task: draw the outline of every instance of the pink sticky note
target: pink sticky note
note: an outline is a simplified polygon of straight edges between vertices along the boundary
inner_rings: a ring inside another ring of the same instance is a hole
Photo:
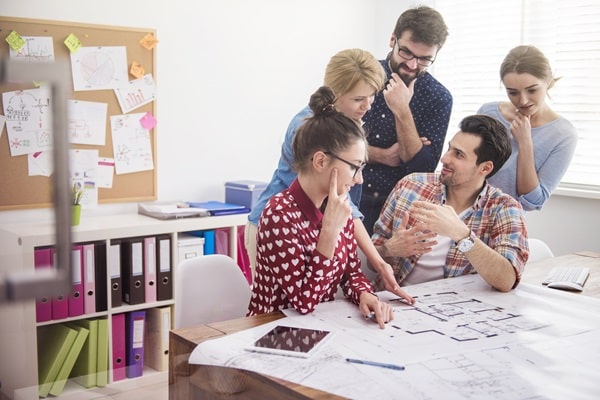
[[[141,125],[146,129],[150,130],[151,129],[155,126],[157,122],[156,120],[151,113],[147,112],[140,120]]]

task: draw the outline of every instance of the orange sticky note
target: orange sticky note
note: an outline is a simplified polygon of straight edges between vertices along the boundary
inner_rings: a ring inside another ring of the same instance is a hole
[[[140,40],[140,44],[145,48],[149,50],[153,49],[158,42],[156,38],[152,33],[148,33]]]
[[[24,46],[26,42],[25,41],[17,32],[13,30],[6,38],[5,40],[14,51],[18,51]]]
[[[71,53],[75,53],[82,45],[82,44],[78,38],[72,33],[65,39],[64,43]]]
[[[140,79],[144,76],[145,70],[142,65],[137,62],[133,61],[130,70],[130,74],[135,77],[139,79]]]

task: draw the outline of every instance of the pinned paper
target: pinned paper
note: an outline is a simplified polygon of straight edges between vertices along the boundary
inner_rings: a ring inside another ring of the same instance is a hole
[[[148,50],[152,50],[158,42],[156,38],[153,33],[148,33],[140,40],[140,44],[145,48]]]
[[[153,115],[149,112],[147,112],[140,120],[141,125],[146,129],[149,130],[154,128],[157,122]]]
[[[82,44],[78,38],[72,33],[65,39],[64,43],[71,53],[75,53],[82,45]]]
[[[6,38],[5,40],[14,51],[18,51],[24,46],[26,42],[25,41],[17,32],[13,30]]]
[[[130,81],[126,86],[121,86],[115,89],[114,90],[119,104],[123,113],[127,113],[153,101],[156,97],[156,86],[151,74],[147,74],[143,78]]]
[[[42,152],[36,152],[28,154],[28,176],[51,176],[53,172],[53,166],[52,151],[44,151]]]
[[[143,66],[137,62],[133,61],[130,70],[130,74],[136,78],[140,79],[144,76],[145,70]]]
[[[115,163],[113,158],[100,157],[98,158],[97,179],[97,184],[98,188],[112,188],[113,182],[113,178],[115,167]]]

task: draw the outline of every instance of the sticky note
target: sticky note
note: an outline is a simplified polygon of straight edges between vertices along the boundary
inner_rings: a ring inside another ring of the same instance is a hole
[[[24,46],[26,42],[25,41],[17,32],[13,30],[6,38],[5,40],[14,51],[18,51]]]
[[[82,44],[78,38],[72,33],[65,39],[64,43],[71,53],[75,53],[82,45]]]
[[[130,70],[130,74],[135,77],[139,79],[143,77],[145,72],[145,70],[142,65],[137,62],[133,61]]]
[[[158,41],[152,33],[148,33],[140,40],[140,44],[145,48],[149,50],[153,49],[158,42]]]
[[[140,122],[143,127],[148,130],[153,129],[156,124],[156,120],[152,114],[148,112],[140,119]]]

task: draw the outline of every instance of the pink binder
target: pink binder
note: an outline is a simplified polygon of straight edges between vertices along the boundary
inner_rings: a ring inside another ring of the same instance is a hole
[[[84,304],[84,314],[96,313],[95,273],[95,250],[94,252],[95,245],[91,243],[83,245],[83,282]]]
[[[112,359],[113,381],[118,381],[126,378],[126,344],[125,331],[126,333],[125,324],[125,314],[116,314],[112,316]]]
[[[156,237],[144,237],[144,250],[145,254],[144,258],[145,282],[145,301],[148,303],[157,301],[157,285],[156,256]]]
[[[54,268],[53,255],[53,250],[50,246],[45,248],[37,248],[34,252],[34,265],[36,270],[38,270]],[[42,322],[52,320],[52,305],[50,296],[44,296],[42,297],[36,298],[36,322]]]
[[[72,250],[72,260],[73,266],[72,277],[72,289],[68,299],[68,316],[73,317],[83,315],[84,311],[83,280],[83,245],[79,244],[74,244]]]
[[[69,316],[68,299],[68,293],[64,293],[52,297],[51,303],[52,313],[52,319],[55,320],[65,319]],[[56,266],[56,254],[53,248],[52,253],[53,265]]]

